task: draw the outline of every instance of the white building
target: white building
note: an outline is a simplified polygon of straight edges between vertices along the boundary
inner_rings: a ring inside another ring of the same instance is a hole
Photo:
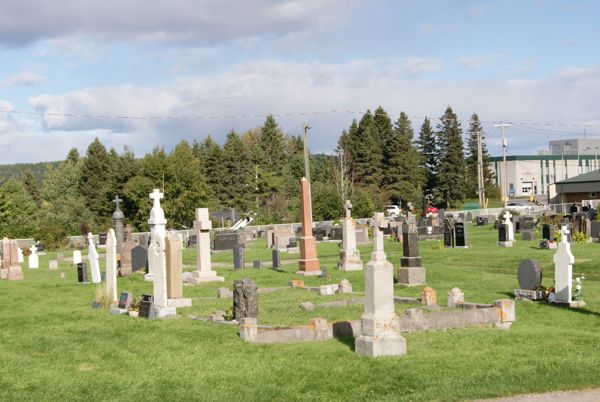
[[[499,185],[503,182],[502,178],[505,170],[508,181],[504,181],[509,197],[514,197],[536,195],[547,195],[549,191],[552,193],[550,186],[557,182],[600,169],[598,158],[600,151],[600,140],[594,139],[575,139],[571,140],[549,141],[549,151],[539,155],[516,155],[507,156],[506,169],[503,165],[503,157],[490,157],[490,166],[496,177],[496,184]]]

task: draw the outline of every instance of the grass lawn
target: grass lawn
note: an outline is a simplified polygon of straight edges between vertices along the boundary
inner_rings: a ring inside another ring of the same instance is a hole
[[[40,257],[40,270],[23,269],[26,280],[18,282],[0,281],[0,400],[125,400],[129,401],[174,400],[457,400],[504,396],[514,394],[600,386],[600,244],[573,245],[576,261],[574,273],[586,273],[585,290],[586,309],[568,310],[537,303],[517,302],[517,320],[509,331],[483,327],[405,335],[408,354],[398,358],[362,358],[354,353],[352,340],[254,346],[240,341],[235,327],[218,325],[189,318],[229,307],[231,301],[215,298],[217,287],[231,286],[234,279],[250,277],[261,287],[285,286],[295,275],[297,264],[284,265],[284,273],[267,269],[233,271],[231,252],[213,254],[213,261],[226,282],[184,287],[184,296],[194,298],[193,307],[179,309],[177,319],[160,321],[109,315],[107,311],[91,309],[96,286],[77,284],[76,269],[65,260],[56,272],[47,269],[52,253]],[[545,286],[552,286],[554,251],[537,249],[537,242],[517,241],[514,248],[495,247],[497,234],[493,229],[469,226],[470,249],[441,249],[438,242],[420,242],[420,250],[430,286],[436,289],[439,303],[444,305],[448,291],[455,286],[463,290],[467,301],[488,303],[501,298],[509,298],[517,284],[516,273],[520,259],[537,259],[543,267]],[[303,289],[288,289],[259,295],[260,324],[304,324],[312,317],[324,317],[330,320],[359,319],[363,306],[351,306],[305,312],[297,307],[303,301],[321,302],[358,296],[354,295],[319,296]],[[339,249],[335,243],[318,244],[322,265],[330,270],[332,284],[348,278],[355,291],[363,291],[363,272],[341,273],[334,269]],[[138,275],[118,279],[119,292],[150,293],[151,285]],[[246,249],[246,261],[271,258],[262,238]],[[388,259],[398,266],[401,253],[400,243],[385,242]],[[422,287],[396,287],[396,295],[418,297]],[[195,261],[195,249],[185,249],[184,262],[190,271]],[[363,261],[369,261],[370,246],[360,247]],[[306,278],[306,284],[325,283],[317,278]]]

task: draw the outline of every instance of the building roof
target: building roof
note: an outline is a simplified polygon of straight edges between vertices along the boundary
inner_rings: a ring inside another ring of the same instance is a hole
[[[546,160],[581,160],[579,161],[588,160],[593,160],[599,157],[596,155],[587,155],[581,154],[579,155],[511,155],[506,157],[507,161],[529,161],[533,160],[537,161]],[[491,156],[489,159],[490,162],[501,162],[504,158],[501,156]]]
[[[595,171],[589,172],[560,181],[556,182],[556,184],[580,183],[600,182],[600,169]]]

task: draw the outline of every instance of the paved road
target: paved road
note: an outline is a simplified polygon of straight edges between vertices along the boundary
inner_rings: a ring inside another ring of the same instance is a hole
[[[477,402],[484,402],[482,401],[491,402],[558,402],[562,401],[575,402],[600,402],[600,388],[596,389],[589,389],[569,391],[560,391],[538,394],[531,394],[519,395],[512,397],[480,400]]]

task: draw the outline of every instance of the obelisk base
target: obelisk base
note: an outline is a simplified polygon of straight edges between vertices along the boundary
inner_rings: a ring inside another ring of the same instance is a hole
[[[398,284],[402,284],[411,286],[414,285],[421,285],[426,284],[426,272],[425,268],[421,267],[399,267],[398,270]]]
[[[320,264],[319,260],[315,258],[316,259],[304,260],[299,260],[299,271],[296,272],[297,275],[310,276],[319,276],[323,273],[320,269]]]
[[[338,261],[338,269],[341,271],[359,271],[363,270],[363,264],[360,258],[360,253],[356,250],[348,251],[342,250],[340,253],[340,261]]]
[[[192,277],[186,283],[195,284],[213,282],[224,282],[224,277],[218,276],[216,272],[211,270],[212,271],[192,271]]]

